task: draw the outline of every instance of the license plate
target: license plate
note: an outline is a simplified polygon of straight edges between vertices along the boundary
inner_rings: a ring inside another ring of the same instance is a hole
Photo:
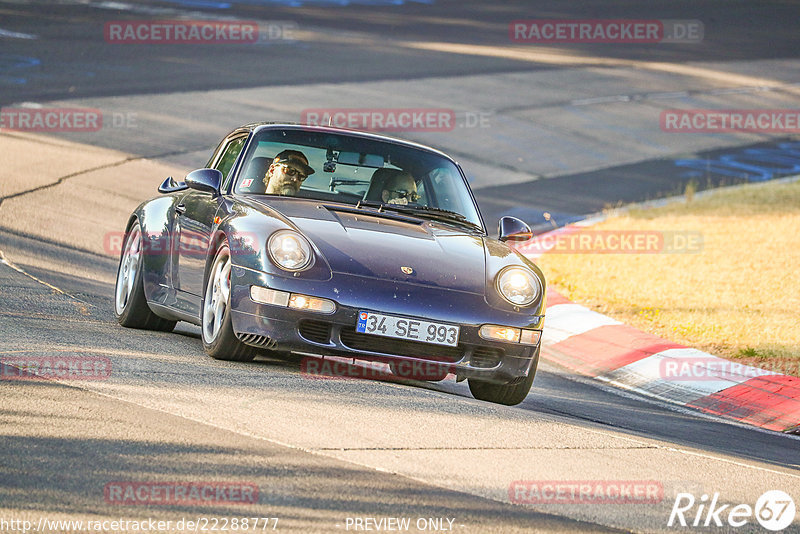
[[[419,319],[411,319],[370,312],[363,311],[359,312],[356,331],[362,333],[434,344],[450,346],[457,346],[460,330],[459,326],[427,321]]]

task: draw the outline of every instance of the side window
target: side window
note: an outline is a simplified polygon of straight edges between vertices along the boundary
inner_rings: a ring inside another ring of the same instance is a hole
[[[213,168],[218,170],[222,173],[224,186],[227,186],[229,179],[229,173],[242,149],[247,138],[247,136],[243,136],[232,139],[227,145],[223,150],[222,154],[217,161]]]
[[[425,180],[417,180],[417,192],[419,196],[417,203],[424,206],[429,206],[429,201],[425,189]]]
[[[222,153],[222,148],[225,143],[225,142],[224,138],[223,140],[215,149],[210,158],[207,162],[204,167],[207,168],[212,168],[213,161],[214,162],[217,158],[218,154]]]

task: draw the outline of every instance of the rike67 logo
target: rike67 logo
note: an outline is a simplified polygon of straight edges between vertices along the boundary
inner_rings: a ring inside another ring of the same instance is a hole
[[[776,532],[787,528],[794,520],[796,513],[795,503],[787,493],[779,490],[770,490],[760,496],[753,507],[747,504],[719,504],[719,493],[714,493],[709,502],[709,495],[703,494],[699,500],[689,493],[678,493],[667,524],[668,527],[720,527],[727,526],[735,528],[741,527],[747,524],[754,518],[764,529]]]

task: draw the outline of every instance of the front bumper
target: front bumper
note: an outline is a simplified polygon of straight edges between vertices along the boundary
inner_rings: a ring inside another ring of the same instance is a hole
[[[407,367],[433,363],[438,367],[456,375],[457,379],[474,378],[496,383],[513,383],[535,372],[538,358],[537,346],[490,341],[481,338],[477,332],[482,324],[496,324],[515,327],[541,329],[543,317],[497,310],[488,306],[483,295],[421,286],[399,282],[369,279],[336,273],[331,280],[325,282],[305,281],[298,278],[278,277],[262,272],[234,266],[232,281],[231,305],[233,330],[243,342],[275,350],[322,356],[337,356],[370,361],[405,363]],[[459,346],[450,347],[357,333],[355,328],[360,310],[460,325]],[[250,299],[250,289],[252,285],[326,298],[337,302],[335,313],[323,314],[258,303]]]

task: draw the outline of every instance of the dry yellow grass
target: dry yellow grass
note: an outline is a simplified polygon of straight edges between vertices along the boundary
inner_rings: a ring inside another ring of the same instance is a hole
[[[547,253],[538,261],[550,284],[571,299],[640,329],[715,354],[795,375],[800,371],[800,181],[788,184],[759,184],[715,192],[709,196],[652,209],[632,211],[624,215],[611,217],[590,230],[630,232],[700,232],[704,244],[700,253],[601,254]]]

